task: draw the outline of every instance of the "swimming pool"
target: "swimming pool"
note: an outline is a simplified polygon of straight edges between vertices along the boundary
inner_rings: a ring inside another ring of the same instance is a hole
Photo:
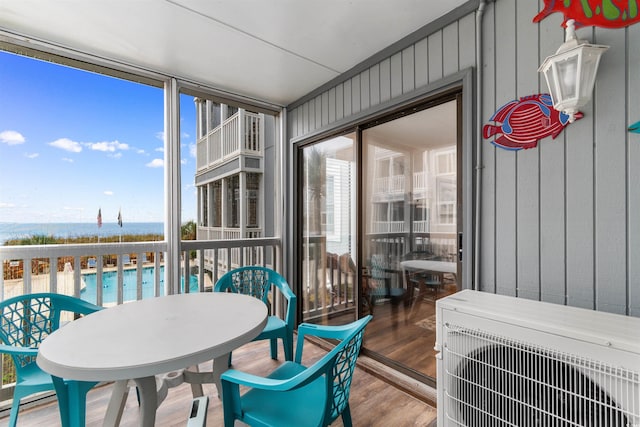
[[[102,280],[103,304],[112,303],[117,303],[117,271],[102,272]],[[125,269],[123,272],[123,301],[137,300],[137,269]],[[95,304],[97,299],[96,287],[97,281],[97,273],[88,273],[82,275],[85,286],[81,292],[81,299]],[[154,285],[155,267],[144,267],[142,273],[142,298],[154,297]],[[196,275],[191,275],[189,291],[194,292],[198,292],[198,283]],[[160,266],[160,294],[164,296],[164,266]],[[184,279],[181,279],[181,287],[183,287]]]

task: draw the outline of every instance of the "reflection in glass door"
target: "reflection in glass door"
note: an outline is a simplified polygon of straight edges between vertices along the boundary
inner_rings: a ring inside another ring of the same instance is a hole
[[[341,324],[356,320],[357,293],[355,287],[357,279],[356,270],[356,223],[355,196],[356,192],[355,143],[355,133],[337,137],[303,148],[300,152],[300,172],[301,226],[301,276],[302,280],[301,297],[303,321],[327,324]]]
[[[374,318],[367,328],[364,344],[369,353],[386,363],[413,375],[436,378],[436,362],[433,349],[435,342],[435,300],[458,291],[457,226],[461,219],[457,217],[458,186],[457,161],[459,157],[457,99],[453,100],[367,128],[362,131],[362,213],[362,257],[360,261],[366,272],[363,276],[362,312],[373,314]]]

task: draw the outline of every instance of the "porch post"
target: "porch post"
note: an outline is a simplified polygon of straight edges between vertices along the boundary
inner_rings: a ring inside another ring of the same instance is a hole
[[[179,90],[177,80],[173,78],[165,82],[165,194],[166,217],[165,226],[165,238],[167,242],[167,253],[165,261],[165,295],[176,294],[180,292],[181,225],[180,158],[180,149],[179,100]]]

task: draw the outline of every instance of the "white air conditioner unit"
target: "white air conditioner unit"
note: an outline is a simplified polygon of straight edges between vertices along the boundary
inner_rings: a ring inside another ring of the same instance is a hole
[[[437,353],[437,406],[439,427],[458,426],[480,427],[495,426],[555,426],[640,427],[640,318],[619,315],[474,291],[464,290],[436,302],[437,324],[436,349]]]

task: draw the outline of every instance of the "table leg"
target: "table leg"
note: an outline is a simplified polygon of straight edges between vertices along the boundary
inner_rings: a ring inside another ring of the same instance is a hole
[[[155,375],[148,377],[138,378],[134,380],[140,392],[140,414],[141,418],[140,423],[140,427],[154,427],[156,412],[158,405],[158,400]]]
[[[119,426],[120,422],[128,395],[129,389],[129,380],[121,380],[114,382],[113,389],[103,424],[103,427]]]
[[[212,372],[213,377],[218,393],[219,399],[223,398],[222,397],[221,374],[229,369],[229,353],[227,353],[222,355],[215,358],[214,360]]]
[[[203,387],[201,383],[191,383],[191,387],[193,396],[195,398],[204,396],[204,394]],[[199,367],[198,365],[195,365],[191,368],[193,373],[194,372],[199,373]]]
[[[419,311],[422,304],[422,300],[426,293],[426,287],[425,278],[420,278],[418,287],[418,291],[417,295],[413,301],[411,307],[409,314],[409,319],[413,319],[415,315]]]

